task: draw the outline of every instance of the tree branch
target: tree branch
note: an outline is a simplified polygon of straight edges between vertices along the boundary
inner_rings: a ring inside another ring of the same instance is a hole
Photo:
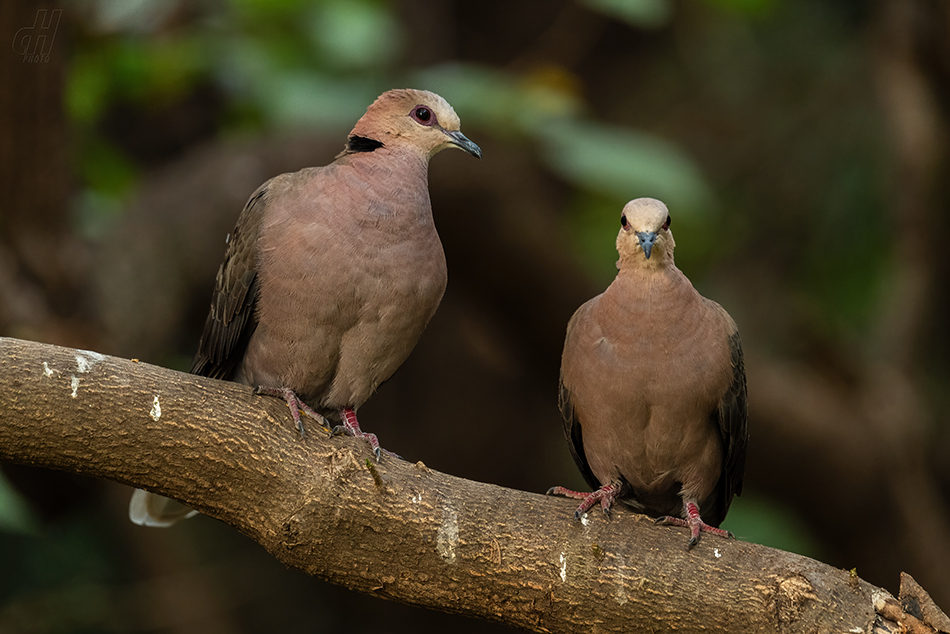
[[[686,533],[656,526],[648,518],[620,510],[609,521],[597,513],[577,523],[571,517],[575,502],[464,480],[391,458],[374,465],[367,444],[351,438],[331,437],[311,422],[307,436],[300,438],[280,400],[254,396],[247,387],[185,374],[142,363],[38,343],[0,338],[0,381],[7,387],[0,395],[0,458],[109,479],[173,497],[240,530],[285,564],[350,589],[401,602],[497,621],[536,632],[705,630],[711,632],[847,632],[898,631],[902,611],[888,593],[846,572],[804,557],[745,542],[705,537],[693,551],[685,551]]]

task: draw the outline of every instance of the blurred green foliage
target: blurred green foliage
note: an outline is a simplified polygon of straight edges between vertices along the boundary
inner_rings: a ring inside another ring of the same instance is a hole
[[[173,102],[200,83],[209,82],[226,94],[226,109],[216,134],[231,134],[250,129],[303,128],[345,131],[379,92],[407,81],[442,94],[465,116],[466,126],[482,128],[501,135],[515,135],[535,144],[543,161],[559,175],[595,198],[612,200],[610,212],[592,219],[589,204],[578,205],[579,220],[572,222],[582,260],[598,271],[612,249],[611,240],[603,240],[603,225],[612,225],[624,202],[639,195],[654,195],[691,214],[712,208],[712,195],[696,164],[676,144],[643,132],[622,128],[593,118],[567,72],[549,68],[526,76],[473,64],[450,64],[411,70],[408,77],[395,69],[407,39],[391,4],[372,0],[324,0],[319,2],[239,0],[223,3],[188,26],[164,25],[148,1],[135,3],[139,9],[116,13],[109,0],[86,0],[94,24],[109,25],[109,32],[90,34],[76,52],[70,74],[67,103],[72,120],[80,131],[79,170],[87,190],[77,202],[78,220],[86,235],[96,235],[133,189],[138,174],[136,162],[96,131],[116,103],[130,102],[148,110]],[[670,6],[666,0],[587,0],[591,7],[637,25],[656,27],[670,19]],[[141,16],[154,16],[151,30]]]
[[[277,129],[321,129],[343,134],[376,95],[393,86],[415,85],[443,94],[461,114],[468,133],[475,128],[510,142],[529,144],[546,167],[572,187],[563,222],[582,263],[604,285],[614,276],[615,241],[622,204],[638,196],[654,196],[667,202],[673,211],[678,263],[694,279],[725,253],[770,232],[780,257],[786,257],[818,323],[843,332],[858,331],[880,297],[887,244],[874,148],[863,142],[846,142],[832,155],[790,141],[813,121],[784,118],[792,128],[773,130],[774,138],[756,138],[757,144],[771,147],[772,161],[782,161],[790,199],[812,188],[823,192],[824,211],[817,223],[756,208],[756,228],[744,220],[755,200],[727,176],[707,174],[685,143],[659,132],[624,127],[596,112],[571,71],[556,66],[515,70],[452,60],[418,68],[405,59],[410,45],[395,4],[381,0],[228,0],[190,5],[154,0],[76,0],[86,18],[70,62],[66,104],[76,135],[76,160],[84,191],[76,198],[76,221],[85,235],[97,236],[122,210],[147,165],[107,126],[123,105],[148,113],[170,108],[204,85],[223,96],[211,135],[225,136]],[[685,38],[678,53],[693,65],[685,72],[703,76],[707,96],[726,110],[775,93],[775,101],[760,103],[750,118],[796,109],[817,120],[827,105],[811,96],[815,75],[837,83],[854,71],[855,61],[842,52],[841,21],[822,3],[781,3],[776,0],[706,0],[710,28]],[[735,532],[772,545],[805,543],[793,524],[773,510],[742,501],[728,519]],[[637,28],[658,29],[670,24],[674,4],[668,0],[582,0],[581,4]],[[675,93],[672,80],[678,60],[671,56],[656,63],[656,81]],[[0,503],[0,521],[18,522],[14,505]],[[855,126],[868,126],[867,112],[857,111]],[[758,165],[738,165],[733,172],[754,172]],[[750,143],[736,133],[735,145]],[[827,37],[815,37],[816,23]],[[847,231],[848,242],[836,239]]]
[[[666,24],[671,17],[672,9],[672,4],[670,0],[583,0],[589,7],[625,21],[636,27],[649,28],[655,28]]]
[[[15,575],[0,575],[0,594],[5,600],[0,603],[0,631],[20,634],[45,633],[77,634],[130,631],[128,623],[142,616],[124,608],[129,596],[128,581],[123,576],[129,553],[122,548],[120,539],[114,532],[114,523],[100,516],[87,515],[74,518],[68,523],[49,524],[25,533],[4,535],[0,542],[0,556],[7,570],[17,571]]]
[[[33,517],[29,508],[19,495],[11,486],[4,476],[0,472],[0,533],[6,532],[11,533],[26,533],[32,531],[37,524]]]
[[[632,26],[640,28],[657,28],[667,25],[673,16],[673,2],[669,0],[582,0],[582,3],[592,9],[628,23]],[[777,0],[705,0],[711,5],[740,14],[753,15],[765,13],[771,9],[777,4]]]
[[[824,555],[805,524],[800,519],[783,507],[761,497],[746,493],[734,501],[722,527],[733,532],[741,540],[761,544],[821,560]]]

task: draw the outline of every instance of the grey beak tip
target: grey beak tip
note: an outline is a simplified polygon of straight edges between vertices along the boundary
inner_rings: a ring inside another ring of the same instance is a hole
[[[459,147],[473,156],[478,159],[482,159],[482,152],[479,146],[467,139],[464,140],[467,142],[459,144]]]
[[[646,258],[646,259],[650,259],[652,248],[657,236],[655,232],[638,232],[636,235]]]
[[[452,140],[455,145],[464,151],[479,159],[482,159],[482,151],[479,146],[466,137],[464,134],[458,131],[445,132]]]

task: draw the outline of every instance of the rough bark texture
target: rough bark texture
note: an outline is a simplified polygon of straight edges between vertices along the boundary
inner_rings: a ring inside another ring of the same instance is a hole
[[[306,437],[298,437],[282,402],[252,395],[248,388],[94,353],[0,337],[0,458],[110,479],[172,496],[239,529],[289,566],[349,588],[393,600],[488,619],[539,632],[655,632],[673,630],[719,632],[850,632],[899,631],[906,614],[889,594],[849,573],[807,558],[750,543],[705,537],[693,551],[686,551],[681,530],[657,527],[648,518],[620,510],[609,521],[597,513],[577,523],[570,518],[575,502],[460,479],[414,464],[388,458],[375,465],[364,441],[329,436],[312,423]]]

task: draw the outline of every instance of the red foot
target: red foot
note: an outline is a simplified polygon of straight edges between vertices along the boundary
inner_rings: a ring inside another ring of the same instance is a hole
[[[329,431],[330,429],[325,418],[314,410],[297,396],[294,391],[289,388],[278,388],[259,386],[254,390],[254,394],[264,395],[282,398],[287,404],[289,408],[293,419],[302,437],[305,431],[300,414],[302,412],[319,423],[325,429]]]
[[[340,410],[342,425],[344,432],[349,435],[366,440],[371,446],[375,455],[377,462],[379,461],[383,452],[392,457],[400,458],[397,454],[393,453],[381,448],[376,435],[375,434],[363,432],[360,428],[355,411],[351,408],[347,407]]]
[[[583,500],[574,514],[575,519],[579,519],[595,504],[599,501],[605,515],[609,518],[611,507],[621,491],[621,484],[618,482],[613,482],[590,493],[579,492],[558,486],[553,487],[547,491],[547,495],[558,495]]]
[[[688,551],[699,542],[701,532],[708,532],[722,537],[735,539],[735,536],[730,532],[726,530],[711,526],[702,521],[698,506],[694,501],[684,501],[684,509],[687,519],[683,519],[671,516],[666,516],[655,519],[655,523],[663,525],[668,525],[681,526],[690,528],[691,533],[691,537],[687,545]]]

